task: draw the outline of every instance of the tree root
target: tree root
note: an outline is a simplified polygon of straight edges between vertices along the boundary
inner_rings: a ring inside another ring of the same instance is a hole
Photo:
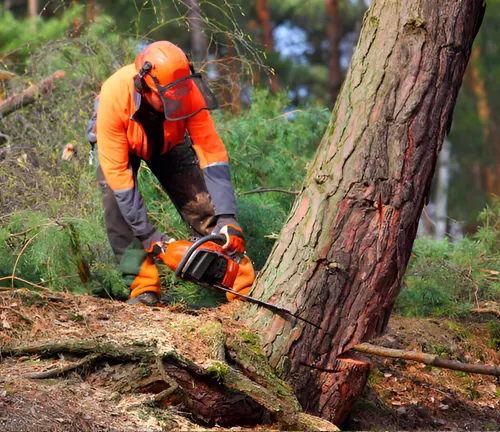
[[[29,375],[30,379],[41,379],[59,377],[69,372],[92,366],[98,369],[97,364],[103,361],[111,362],[115,365],[97,373],[103,379],[115,384],[118,392],[155,393],[138,405],[131,405],[130,410],[140,405],[161,407],[179,405],[202,425],[236,426],[240,425],[277,423],[281,430],[338,430],[332,423],[303,413],[290,387],[275,376],[265,357],[252,350],[245,342],[233,337],[225,348],[231,352],[233,366],[217,356],[215,360],[206,360],[198,364],[173,349],[161,351],[156,347],[99,343],[93,340],[85,340],[3,347],[3,355],[17,356],[37,354],[50,357],[65,353],[84,357],[80,360],[59,368]]]
[[[100,358],[101,354],[95,353],[97,354],[90,354],[85,357],[79,361],[54,369],[38,373],[29,374],[24,377],[31,379],[43,379],[54,378],[67,373],[68,372],[85,367],[90,367]]]

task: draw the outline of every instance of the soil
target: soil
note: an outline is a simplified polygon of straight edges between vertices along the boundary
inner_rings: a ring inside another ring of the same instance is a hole
[[[29,379],[28,375],[70,364],[82,357],[66,355],[57,358],[38,355],[11,357],[3,355],[0,364],[0,431],[84,431],[229,430],[215,426],[211,428],[200,426],[178,405],[156,407],[150,403],[153,393],[130,393],[125,386],[111,386],[106,376],[118,377],[114,364],[100,364],[96,367],[68,373],[61,377],[46,379]],[[0,295],[0,353],[8,346],[28,345],[35,343],[88,339],[98,341],[111,337],[117,341],[146,345],[151,341],[171,346],[188,358],[217,358],[217,344],[196,344],[198,333],[207,331],[206,323],[217,321],[230,331],[240,331],[242,327],[229,318],[237,307],[237,302],[209,310],[189,311],[172,308],[147,308],[114,301],[60,293],[41,296],[19,290],[14,293],[6,291]],[[341,429],[349,430],[500,430],[500,382],[493,377],[432,368],[418,363],[372,357],[373,367],[368,386]],[[373,343],[393,348],[418,349],[460,361],[500,365],[500,353],[494,349],[486,323],[460,323],[444,320],[412,319],[392,317],[386,335]],[[268,425],[251,429],[269,430],[274,428]]]
[[[366,387],[362,396],[356,403],[348,419],[342,426],[342,430],[461,430],[500,430],[500,380],[492,376],[466,373],[452,370],[436,368],[415,362],[369,356],[374,364]],[[478,363],[500,366],[500,353],[497,347],[492,349],[493,342],[484,317],[480,317],[482,323],[474,322],[458,322],[442,319],[403,318],[394,316],[390,320],[387,335],[370,343],[391,348],[420,351],[467,363]],[[491,315],[488,319],[495,320],[495,316]]]

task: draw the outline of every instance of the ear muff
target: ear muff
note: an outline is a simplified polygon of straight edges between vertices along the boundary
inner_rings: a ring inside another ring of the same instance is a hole
[[[142,67],[141,68],[139,72],[134,78],[134,85],[136,90],[141,94],[147,93],[150,90],[144,79],[144,76],[149,73],[152,68],[151,63],[147,61],[146,61]]]

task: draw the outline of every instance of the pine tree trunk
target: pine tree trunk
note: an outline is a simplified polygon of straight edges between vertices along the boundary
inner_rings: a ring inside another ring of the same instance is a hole
[[[338,6],[338,0],[325,0],[327,24],[327,33],[329,48],[328,68],[329,74],[329,91],[332,103],[335,103],[342,83],[342,77],[340,65],[340,26]]]
[[[411,251],[420,215],[429,190],[441,145],[451,123],[452,113],[473,42],[483,16],[483,0],[423,0],[417,3],[412,0],[375,0],[366,14],[359,42],[334,110],[330,124],[312,162],[300,194],[266,265],[253,288],[252,295],[285,307],[322,327],[322,330],[301,321],[275,315],[264,309],[249,305],[244,321],[262,332],[265,351],[271,362],[293,386],[304,409],[339,424],[345,416],[365,385],[369,370],[369,361],[349,351],[351,347],[381,334],[386,327]]]
[[[29,18],[33,21],[37,18],[38,14],[38,0],[28,0],[28,14]]]
[[[269,9],[267,0],[256,0],[256,8],[261,28],[262,36],[262,42],[267,51],[274,51],[274,43],[272,33],[272,27]],[[271,74],[270,77],[270,86],[273,93],[276,93],[280,91],[280,83],[279,79],[277,75]]]
[[[445,139],[439,157],[439,168],[438,173],[436,194],[435,198],[436,206],[436,223],[435,238],[441,240],[445,238],[447,233],[447,211],[448,195],[451,166],[451,142],[447,139]]]
[[[201,13],[201,9],[197,0],[187,0],[186,3],[189,9],[188,15],[191,38],[191,43],[194,59],[197,62],[201,62],[206,59],[208,52],[208,39],[206,35],[203,31],[203,18]]]

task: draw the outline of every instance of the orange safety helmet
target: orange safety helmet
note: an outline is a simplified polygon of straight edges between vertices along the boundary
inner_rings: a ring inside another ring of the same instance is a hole
[[[174,44],[167,41],[159,41],[149,45],[135,58],[135,66],[138,73],[134,78],[135,88],[141,95],[150,89],[158,93],[162,101],[164,108],[165,118],[172,121],[185,119],[193,116],[204,109],[211,110],[218,107],[216,99],[203,79],[201,73],[196,73],[184,51]]]

